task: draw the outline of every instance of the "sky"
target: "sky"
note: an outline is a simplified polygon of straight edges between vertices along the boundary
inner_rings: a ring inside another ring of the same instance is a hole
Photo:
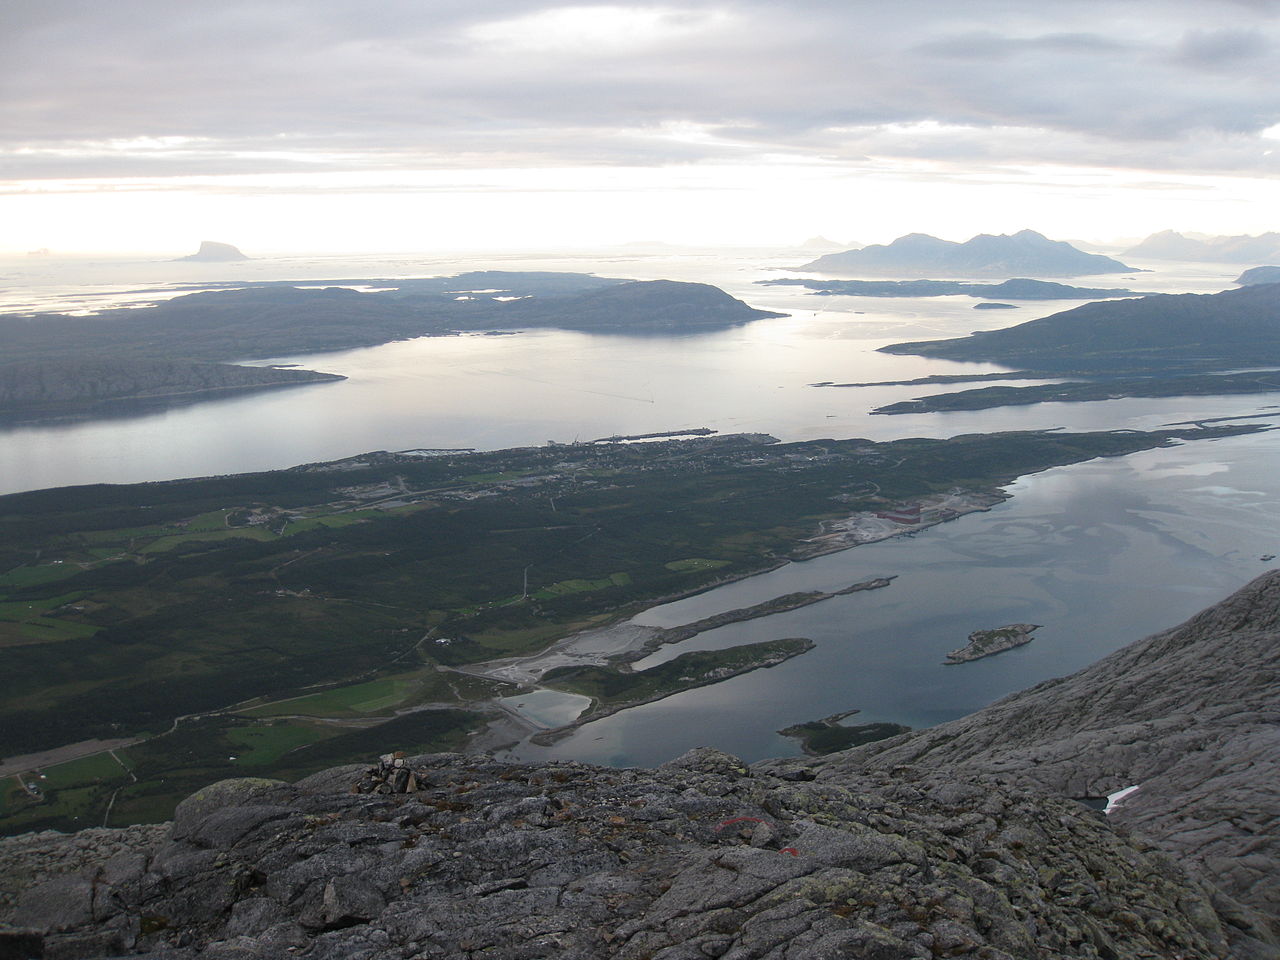
[[[0,252],[190,252],[202,238],[234,243],[251,254],[588,248],[641,240],[700,245],[791,245],[821,234],[839,242],[884,242],[911,231],[963,240],[975,233],[1036,229],[1056,238],[1112,241],[1166,229],[1237,235],[1280,227],[1280,0],[694,0],[674,4],[529,0],[211,0],[6,0],[0,8]]]

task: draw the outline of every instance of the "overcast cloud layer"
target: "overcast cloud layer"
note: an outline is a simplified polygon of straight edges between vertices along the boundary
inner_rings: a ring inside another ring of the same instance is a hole
[[[228,0],[200,5],[149,0],[8,0],[0,14],[0,178],[12,180],[320,171],[739,162],[781,157],[827,163],[922,159],[973,165],[998,162],[1274,176],[1280,167],[1280,7],[1274,0],[1058,0],[1051,4],[965,0],[702,2],[659,4],[382,0],[375,4],[313,0]]]

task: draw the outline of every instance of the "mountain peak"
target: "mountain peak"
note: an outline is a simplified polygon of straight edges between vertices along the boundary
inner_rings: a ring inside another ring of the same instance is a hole
[[[1108,273],[1131,272],[1135,269],[1109,257],[1086,253],[1063,241],[1054,241],[1033,230],[1025,229],[1013,235],[978,234],[962,244],[921,233],[906,234],[890,243],[824,256],[800,268],[836,275],[890,277],[905,279],[955,278],[1069,277]]]

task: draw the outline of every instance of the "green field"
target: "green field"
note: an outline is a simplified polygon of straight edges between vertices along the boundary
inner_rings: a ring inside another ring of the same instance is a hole
[[[14,567],[0,575],[0,589],[20,589],[25,587],[42,585],[64,579],[78,573],[78,568],[60,562],[38,565]]]
[[[235,756],[236,760],[248,766],[257,767],[273,766],[287,753],[300,747],[320,741],[333,734],[316,727],[280,721],[275,723],[233,728],[225,732],[226,739],[239,749]]]
[[[409,674],[378,679],[239,711],[243,716],[264,717],[299,715],[319,717],[339,717],[384,712],[405,703],[419,691],[425,691],[430,678],[422,670]]]
[[[47,789],[54,789],[98,782],[112,782],[128,778],[128,774],[122,763],[127,764],[122,755],[119,763],[108,751],[42,769],[40,773],[41,786]]]
[[[632,582],[630,574],[623,572],[618,572],[601,579],[589,580],[579,578],[561,581],[542,588],[531,594],[534,599],[544,600],[576,593],[580,593],[601,590],[616,586],[627,586]]]
[[[82,758],[24,776],[44,792],[39,802],[21,789],[15,777],[0,782],[0,813],[7,833],[46,829],[72,830],[101,825],[110,805],[109,826],[169,819],[177,802],[211,781],[240,776],[271,776],[292,779],[342,762],[371,761],[388,749],[431,752],[458,748],[465,736],[483,722],[479,715],[459,710],[426,710],[364,728],[349,728],[309,721],[279,719],[257,722],[227,717],[198,720],[183,726],[176,732],[115,752],[128,771],[107,752]]]
[[[91,625],[46,615],[80,598],[81,594],[68,594],[27,602],[0,602],[0,647],[52,642],[90,637],[97,632],[97,628]]]
[[[729,565],[730,561],[698,558],[689,558],[680,560],[672,561],[665,564],[667,569],[677,572],[693,572],[713,570]]]

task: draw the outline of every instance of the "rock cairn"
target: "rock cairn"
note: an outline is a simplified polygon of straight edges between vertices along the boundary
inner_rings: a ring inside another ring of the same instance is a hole
[[[378,765],[370,767],[356,780],[351,789],[352,793],[388,795],[417,792],[418,786],[417,779],[402,750],[380,756]]]

